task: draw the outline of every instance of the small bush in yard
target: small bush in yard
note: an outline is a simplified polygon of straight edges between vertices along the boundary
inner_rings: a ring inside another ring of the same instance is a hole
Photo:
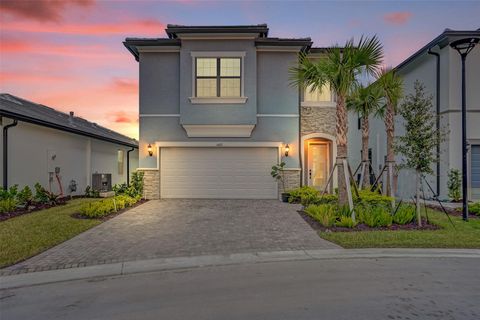
[[[468,207],[469,212],[478,216],[480,216],[480,202],[475,202],[477,203],[470,204]]]
[[[33,204],[33,195],[31,190],[29,186],[25,186],[22,190],[17,193],[17,199],[18,203],[24,207],[26,209]]]
[[[461,192],[461,184],[462,180],[459,169],[451,169],[448,174],[448,179],[447,183],[448,191],[448,195],[452,200],[456,202],[460,201],[462,197]]]
[[[341,216],[339,221],[338,221],[334,224],[338,227],[354,228],[358,223],[357,221],[352,221],[354,220],[350,217],[346,216]]]
[[[305,210],[306,213],[316,220],[325,227],[330,227],[334,225],[336,218],[337,206],[330,204],[322,204],[320,205],[309,205]]]
[[[0,188],[0,213],[2,213],[11,212],[15,210],[18,203],[17,202],[18,187],[19,186],[15,185],[7,189]]]
[[[368,226],[373,228],[378,227],[387,227],[392,225],[393,220],[392,216],[386,208],[386,207],[378,205],[377,206],[363,205],[358,207],[356,210],[358,217],[359,222],[363,223]]]
[[[318,190],[310,186],[302,186],[302,187],[294,189],[290,191],[289,192],[290,196],[289,197],[289,202],[292,203],[300,203],[302,199],[302,197],[305,198],[312,198],[318,196],[319,194]]]
[[[140,200],[140,196],[135,198],[125,195],[121,195],[113,198],[108,198],[86,204],[80,208],[80,215],[81,215],[87,218],[92,218],[92,219],[104,217],[114,212],[131,206]]]
[[[396,212],[393,216],[393,222],[397,224],[404,225],[410,223],[414,220],[416,212],[415,211],[415,207],[411,205],[402,204],[399,208],[398,208]]]
[[[373,206],[379,205],[382,206],[390,206],[392,202],[392,197],[386,196],[379,193],[375,191],[363,190],[359,190],[359,197],[355,197],[354,200],[357,203],[367,204]]]

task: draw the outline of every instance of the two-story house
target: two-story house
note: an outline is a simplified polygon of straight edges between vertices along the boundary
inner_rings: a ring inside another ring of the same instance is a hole
[[[289,69],[297,64],[299,51],[309,52],[313,59],[324,51],[320,48],[312,48],[311,38],[291,39],[269,37],[267,24],[246,26],[190,26],[168,25],[166,31],[168,38],[127,38],[124,44],[139,63],[140,105],[139,109],[140,141],[139,170],[145,171],[145,193],[148,198],[243,198],[276,199],[283,187],[270,176],[271,167],[281,161],[286,162],[285,190],[304,184],[322,188],[325,184],[336,152],[335,133],[335,104],[329,89],[301,94],[298,88],[291,85]]]
[[[438,124],[446,133],[445,140],[439,147],[439,162],[432,167],[434,174],[427,177],[435,193],[439,194],[441,199],[448,199],[448,193],[447,182],[449,169],[462,169],[462,157],[461,92],[462,80],[461,59],[459,53],[448,45],[456,40],[473,37],[480,37],[480,30],[465,30],[461,31],[446,29],[446,30],[395,67],[397,73],[403,80],[405,96],[414,92],[414,84],[417,79],[424,84],[427,95],[431,96],[433,107],[440,118]],[[468,55],[466,61],[466,71],[467,141],[469,148],[467,156],[468,162],[468,181],[469,199],[480,200],[480,46],[478,44]],[[371,156],[374,169],[378,172],[385,162],[386,148],[386,140],[384,123],[382,119],[372,118],[370,124],[370,140]],[[351,163],[360,163],[360,128],[355,127],[356,115],[350,114],[349,147],[349,158]],[[415,191],[412,181],[415,181],[414,170],[404,169],[399,172],[398,181],[398,196],[405,199],[411,199]],[[395,136],[399,136],[404,134],[403,118],[396,116]],[[433,195],[425,185],[425,192],[427,197]],[[402,157],[397,155],[397,163],[402,163]]]

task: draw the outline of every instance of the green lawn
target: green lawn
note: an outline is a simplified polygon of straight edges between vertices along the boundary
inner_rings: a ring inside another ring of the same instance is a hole
[[[70,216],[73,213],[77,212],[81,205],[87,202],[94,201],[96,199],[76,199],[70,201],[65,205],[39,211],[9,219],[0,223],[0,267],[10,265],[35,255],[43,251],[69,239],[80,233],[101,223],[100,220],[75,219]]]
[[[408,248],[480,248],[480,219],[472,218],[468,222],[464,222],[460,217],[451,217],[454,223],[455,228],[451,225],[443,212],[428,210],[431,221],[443,229],[428,231],[374,231],[352,232],[319,232],[320,236],[325,239],[336,243],[345,248],[385,248],[389,247]]]

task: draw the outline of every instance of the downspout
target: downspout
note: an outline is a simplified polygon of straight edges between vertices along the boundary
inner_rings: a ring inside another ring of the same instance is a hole
[[[431,47],[428,51],[428,54],[436,56],[436,126],[437,134],[440,135],[440,57],[439,53],[433,52]],[[437,196],[440,195],[440,159],[436,164],[436,190]],[[440,154],[440,142],[438,138],[438,142],[436,146],[436,152],[439,157]]]
[[[3,188],[6,189],[8,188],[8,129],[12,127],[15,127],[18,123],[18,122],[15,118],[12,123],[3,127]]]
[[[129,186],[130,172],[130,152],[134,151],[135,148],[132,147],[131,149],[127,151],[127,186]]]

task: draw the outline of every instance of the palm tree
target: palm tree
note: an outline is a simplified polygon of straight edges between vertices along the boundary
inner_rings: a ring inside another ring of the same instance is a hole
[[[402,96],[403,92],[403,80],[391,69],[382,68],[377,75],[378,79],[376,83],[379,87],[385,99],[385,105],[381,111],[384,119],[387,141],[387,152],[386,165],[389,170],[387,173],[387,196],[394,196],[394,192],[396,188],[396,177],[391,176],[394,172],[390,172],[395,166],[394,141],[395,117],[398,103]]]
[[[376,115],[380,109],[382,97],[382,93],[380,89],[376,84],[368,86],[359,85],[347,100],[347,108],[357,113],[361,119],[362,139],[362,171],[363,181],[360,181],[360,185],[366,188],[370,187],[370,166],[368,156],[369,132],[369,116],[372,114]]]
[[[382,45],[376,36],[369,38],[365,38],[362,36],[356,46],[353,39],[346,42],[344,49],[337,46],[328,49],[324,57],[316,61],[311,61],[306,53],[301,53],[299,57],[299,64],[291,69],[292,80],[292,84],[305,88],[309,87],[313,90],[321,90],[324,85],[329,84],[336,96],[336,122],[337,166],[339,198],[339,203],[343,205],[348,202],[345,175],[345,170],[349,169],[343,167],[343,160],[347,160],[347,145],[348,123],[346,104],[346,99],[356,84],[358,76],[363,72],[371,75],[375,74],[383,58],[383,49]]]

